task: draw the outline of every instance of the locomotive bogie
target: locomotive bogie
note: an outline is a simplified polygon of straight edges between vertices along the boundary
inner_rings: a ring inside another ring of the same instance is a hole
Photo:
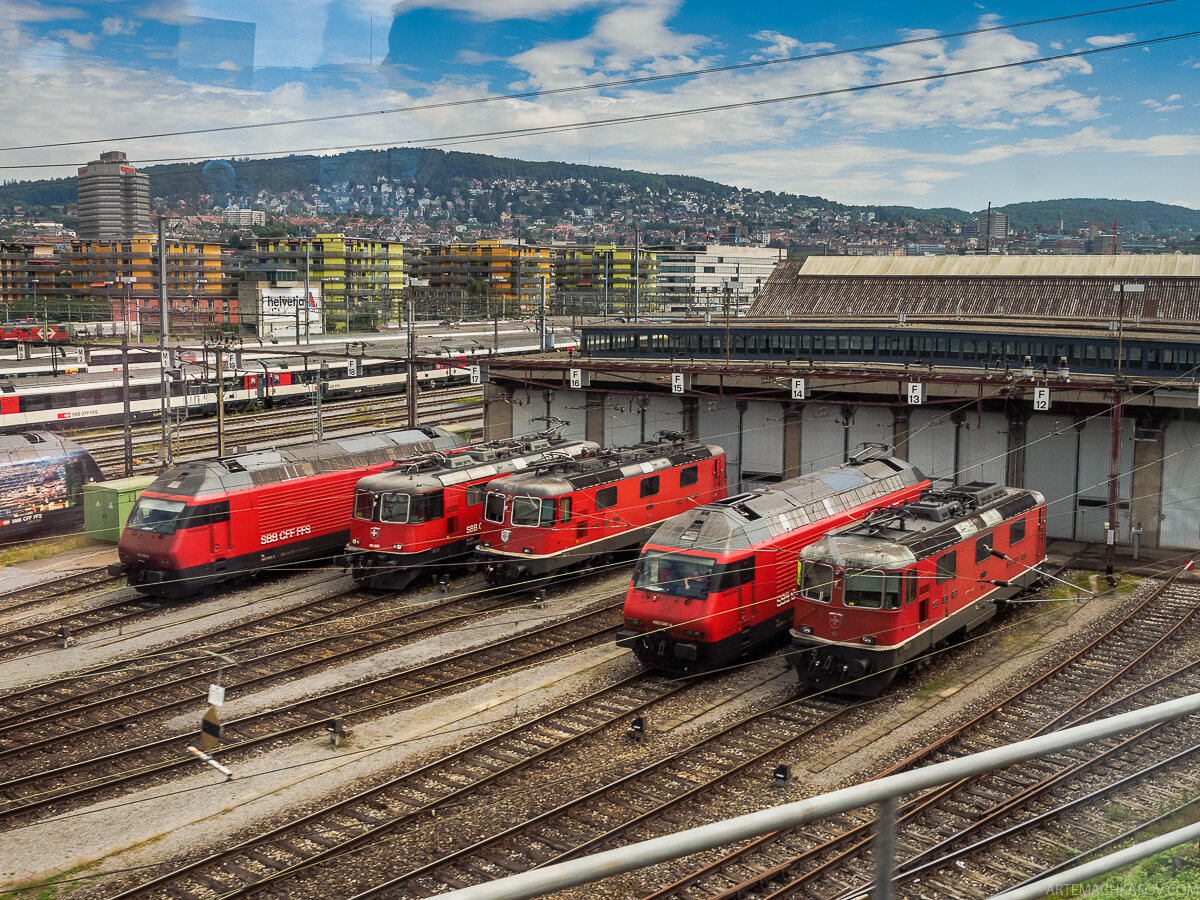
[[[1045,560],[1045,500],[1036,492],[971,482],[958,488],[926,492],[920,500],[829,535],[809,546],[801,555],[799,586],[789,659],[804,688],[860,697],[878,695],[900,672],[926,663],[931,653],[965,638],[993,618],[1003,604],[1043,579],[1036,566]]]

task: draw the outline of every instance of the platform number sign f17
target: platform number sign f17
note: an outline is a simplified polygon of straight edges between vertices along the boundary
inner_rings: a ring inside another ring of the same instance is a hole
[[[1033,407],[1035,411],[1048,411],[1051,407],[1051,390],[1047,387],[1036,387],[1034,390],[1034,398]]]

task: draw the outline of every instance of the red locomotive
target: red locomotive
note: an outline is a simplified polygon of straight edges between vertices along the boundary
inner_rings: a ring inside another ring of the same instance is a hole
[[[925,491],[917,501],[879,513],[854,526],[827,535],[803,550],[789,661],[806,689],[828,689],[852,696],[874,696],[881,692],[903,667],[922,665],[930,651],[958,640],[993,617],[1001,604],[1043,578],[1035,569],[1046,557],[1045,499],[1038,492],[973,481],[954,488]]]
[[[855,452],[850,462],[723,500],[671,518],[660,527],[642,550],[624,606],[624,627],[618,634],[617,645],[632,648],[644,666],[691,673],[715,669],[786,634],[792,623],[792,608],[796,593],[796,564],[798,551],[831,529],[862,519],[876,509],[897,505],[916,497],[930,483],[918,469],[892,455],[890,446],[871,444]]]
[[[479,540],[487,484],[497,477],[598,452],[599,446],[593,442],[565,440],[552,431],[511,440],[472,444],[467,450],[450,455],[438,454],[407,460],[358,481],[345,563],[354,579],[369,587],[403,588],[409,584],[425,566],[470,555]]]
[[[685,509],[722,498],[726,493],[724,452],[720,447],[686,441],[681,434],[661,431],[658,442],[605,451],[588,458],[555,465],[533,472],[510,475],[490,482],[485,500],[484,521],[476,556],[484,561],[486,580],[494,584],[535,579],[640,545],[661,521]]]
[[[113,574],[127,573],[129,584],[144,593],[173,598],[187,597],[208,587],[252,572],[340,551],[348,538],[354,487],[360,478],[411,455],[460,448],[466,443],[443,428],[421,428],[351,437],[293,447],[183,463],[158,477],[140,496],[123,531],[118,548],[120,563],[110,568]]]

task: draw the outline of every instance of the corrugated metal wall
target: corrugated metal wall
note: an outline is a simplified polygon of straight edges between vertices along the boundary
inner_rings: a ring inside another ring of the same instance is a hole
[[[645,440],[651,441],[655,440],[657,432],[662,430],[682,432],[684,428],[682,398],[673,396],[650,396],[646,402],[645,425]]]
[[[586,409],[587,393],[567,390],[554,391],[550,406],[551,414],[569,423],[561,432],[562,436],[569,439],[582,440],[586,439]]]
[[[739,453],[738,431],[739,415],[732,401],[705,400],[701,399],[698,408],[698,440],[718,445],[725,449],[727,479],[731,493],[739,490],[742,468]]]
[[[955,481],[960,485],[974,480],[1004,484],[1006,480],[1006,456],[1008,437],[1007,419],[1003,413],[986,411],[980,417],[974,410],[964,414],[964,422],[958,433],[958,468]]]
[[[803,408],[801,416],[801,474],[808,474],[816,470],[839,464],[844,461],[846,436],[845,416],[841,406],[833,403],[809,403]]]
[[[642,395],[610,394],[605,399],[605,446],[610,447],[623,447],[638,443],[642,438]]]
[[[782,477],[784,465],[784,406],[777,402],[748,401],[743,419],[743,467],[744,472]]]
[[[852,453],[861,443],[882,443],[890,445],[894,444],[894,419],[891,408],[864,406],[856,409],[853,414],[849,428],[849,449]]]
[[[1079,474],[1079,493],[1076,499],[1076,540],[1098,542],[1105,540],[1104,524],[1108,519],[1108,482],[1111,464],[1111,419],[1106,416],[1088,419],[1081,435]],[[1128,418],[1124,418],[1122,424],[1119,463],[1121,475],[1118,480],[1118,500],[1126,506],[1118,510],[1120,543],[1128,543],[1130,526],[1128,504],[1131,495],[1134,423]]]
[[[1026,437],[1026,486],[1042,492],[1047,502],[1047,533],[1049,537],[1073,539],[1075,527],[1075,500],[1077,461],[1079,454],[1079,437],[1071,416],[1033,415],[1029,421]]]
[[[1162,502],[1159,546],[1165,548],[1193,549],[1200,548],[1200,423],[1176,420],[1167,423],[1163,435],[1163,456],[1161,498]]]
[[[913,410],[910,417],[909,436],[909,460],[930,478],[951,480],[954,474],[956,427],[952,422],[949,410],[920,407]]]

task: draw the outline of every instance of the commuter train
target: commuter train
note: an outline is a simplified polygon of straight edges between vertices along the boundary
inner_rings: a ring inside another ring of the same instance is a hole
[[[121,535],[118,550],[120,562],[109,569],[112,574],[126,574],[129,584],[143,593],[172,598],[188,597],[218,584],[256,571],[339,553],[348,539],[355,484],[364,476],[383,469],[399,459],[435,451],[451,451],[465,446],[464,440],[442,428],[419,428],[357,436],[291,447],[182,463],[159,476],[140,496]]]
[[[486,579],[494,584],[539,580],[554,573],[639,546],[664,519],[695,506],[721,499],[726,495],[725,453],[720,447],[687,441],[678,433],[659,432],[660,441],[600,452],[595,455],[495,479],[487,486],[481,535],[475,556],[484,562]]]
[[[678,672],[696,673],[719,668],[787,634],[793,619],[798,551],[830,530],[864,518],[870,513],[914,499],[930,482],[917,468],[893,456],[888,445],[872,444],[859,448],[846,463],[738,495],[675,516],[663,523],[642,549],[624,605],[624,628],[618,632],[617,645],[631,648],[644,666]]]
[[[951,488],[925,491],[918,500],[893,509],[881,510],[858,524],[827,534],[800,553],[799,586],[789,660],[804,688],[857,696],[876,696],[906,667],[918,667],[928,661],[930,652],[961,639],[997,614],[998,606],[1042,579],[1036,567],[1046,559],[1045,500],[1038,492],[977,481]]]
[[[600,447],[594,442],[567,440],[550,431],[509,440],[475,443],[463,451],[452,454],[439,453],[407,459],[357,482],[345,564],[354,579],[366,586],[397,589],[407,586],[425,567],[470,556],[479,540],[487,483],[498,477],[597,453]]]
[[[103,475],[89,453],[74,442],[44,431],[32,431],[17,435],[0,435],[0,543],[36,532],[66,526],[80,526],[83,521],[82,491],[85,484],[105,480]]]
[[[96,425],[120,423],[123,418],[123,382],[120,374],[93,371],[62,378],[41,375],[15,380],[0,378],[0,431],[71,424],[81,421]],[[270,363],[255,370],[241,369],[222,374],[227,412],[253,404],[270,405],[308,401],[314,394],[319,374],[316,366],[289,368],[286,364]],[[325,397],[330,399],[402,392],[407,379],[404,360],[366,360],[351,367],[351,359],[331,360],[322,379]],[[210,368],[207,379],[199,370],[188,373],[182,380],[169,379],[171,410],[197,415],[214,413],[217,401],[215,371]],[[150,369],[130,370],[129,391],[132,419],[158,419],[161,408],[161,374],[157,363]],[[417,372],[418,389],[466,382],[467,370],[455,366]]]

